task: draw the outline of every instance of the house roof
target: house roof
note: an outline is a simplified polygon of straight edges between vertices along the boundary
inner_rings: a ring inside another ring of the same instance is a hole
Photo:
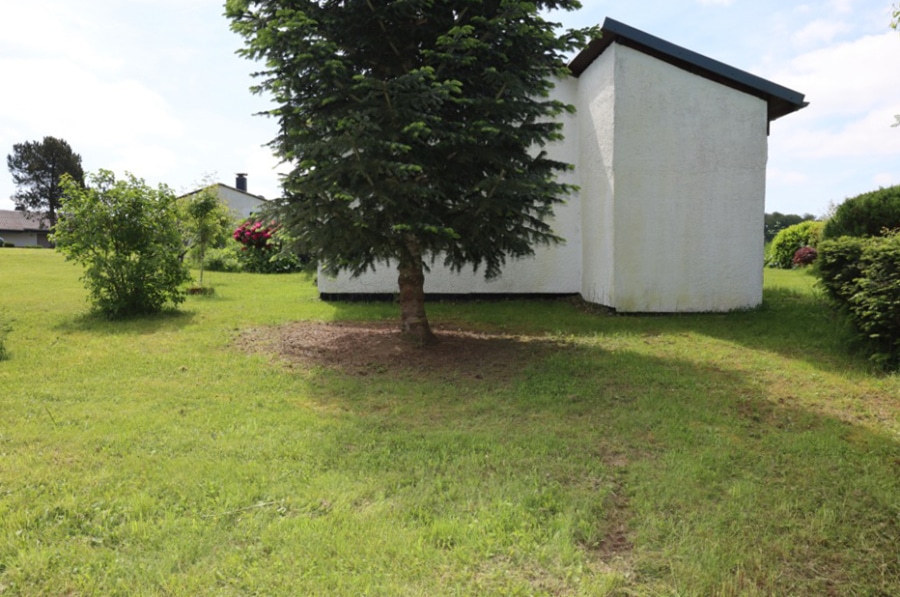
[[[216,186],[225,188],[248,197],[262,201],[267,201],[265,197],[248,192],[237,188],[236,187],[218,182],[208,186]],[[203,187],[179,196],[178,198],[180,198],[196,194],[210,187]]]
[[[46,231],[48,228],[42,224],[39,217],[34,216],[18,210],[0,210],[0,232]]]
[[[792,90],[646,33],[610,18],[606,18],[601,29],[602,35],[599,39],[595,39],[569,63],[569,68],[574,77],[579,77],[612,43],[618,43],[640,51],[679,68],[767,101],[768,109],[768,120],[771,121],[806,107],[809,103],[804,101],[804,94]]]

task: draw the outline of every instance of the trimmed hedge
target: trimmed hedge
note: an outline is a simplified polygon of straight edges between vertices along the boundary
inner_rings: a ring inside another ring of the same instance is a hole
[[[882,236],[885,230],[894,230],[900,228],[900,185],[869,192],[848,199],[838,206],[833,215],[826,224],[823,232],[824,238],[833,239],[843,236],[862,237]]]
[[[808,220],[788,227],[780,231],[772,241],[766,261],[767,267],[787,269],[793,267],[793,259],[798,249],[805,247],[817,247],[820,239],[824,223],[820,221],[812,221]]]
[[[827,295],[849,318],[871,353],[871,359],[884,368],[896,369],[900,363],[900,233],[882,237],[864,238],[844,237],[820,242],[816,270],[821,286]]]

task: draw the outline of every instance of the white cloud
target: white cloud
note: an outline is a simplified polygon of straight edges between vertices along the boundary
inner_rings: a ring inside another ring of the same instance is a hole
[[[819,45],[833,41],[845,28],[841,22],[835,19],[819,19],[810,23],[792,35],[791,40],[796,47],[806,48]]]
[[[169,105],[160,95],[133,79],[100,79],[94,74],[67,60],[50,59],[0,61],[0,72],[5,79],[17,81],[17,93],[7,94],[4,99],[6,115],[14,116],[19,124],[57,136],[88,139],[97,144],[111,144],[145,135],[156,137],[179,137],[183,130],[183,125],[172,113]]]
[[[711,5],[720,6],[729,6],[733,4],[734,0],[697,0],[700,5],[713,6]]]
[[[878,173],[872,177],[873,186],[878,187],[888,187],[896,185],[900,182],[900,176],[895,173]]]
[[[896,103],[900,86],[900,70],[892,67],[891,60],[900,50],[900,41],[894,33],[888,32],[883,34],[863,36],[855,40],[800,54],[785,64],[769,69],[763,76],[805,94],[811,105],[800,113],[803,117],[820,119],[838,116],[860,116],[876,110],[882,110]],[[794,121],[799,116],[791,116]]]

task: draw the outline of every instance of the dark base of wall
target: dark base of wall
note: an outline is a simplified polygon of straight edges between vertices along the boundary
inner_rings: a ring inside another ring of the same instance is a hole
[[[549,300],[570,299],[580,297],[575,293],[561,294],[547,293],[426,293],[426,302],[464,302],[485,301],[496,302],[514,300]],[[398,296],[394,293],[320,293],[321,300],[329,302],[396,302]]]

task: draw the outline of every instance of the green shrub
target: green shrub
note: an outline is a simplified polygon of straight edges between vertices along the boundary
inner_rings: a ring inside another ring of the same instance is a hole
[[[843,236],[864,237],[879,236],[883,235],[885,230],[891,230],[900,228],[900,185],[862,194],[846,200],[838,206],[833,215],[826,224],[823,233],[824,238],[834,239]]]
[[[299,257],[286,251],[284,247],[292,244],[278,224],[270,222],[259,221],[250,217],[235,229],[232,236],[240,245],[239,258],[243,271],[255,273],[286,273],[304,270],[307,260]]]
[[[848,317],[871,353],[871,359],[885,368],[896,368],[900,362],[900,234],[895,233],[884,237],[863,238],[845,237],[823,241],[819,248],[819,257],[816,269],[825,292]]]
[[[817,247],[820,239],[824,222],[808,220],[788,227],[780,231],[771,243],[766,261],[767,267],[787,269],[791,268],[793,264],[793,258],[798,249],[805,247]]]
[[[189,272],[179,257],[184,245],[177,224],[174,193],[167,187],[152,188],[128,173],[127,180],[116,180],[112,172],[103,170],[91,177],[91,183],[86,189],[66,176],[61,184],[64,194],[54,237],[57,247],[68,258],[85,266],[83,279],[95,308],[109,318],[160,312],[168,303],[179,304],[185,297],[181,285],[190,280]]]
[[[238,255],[239,248],[230,243],[227,247],[207,249],[204,259],[204,266],[207,271],[230,272],[240,272],[242,268]]]
[[[823,240],[818,248],[819,253],[815,267],[815,271],[821,286],[830,300],[842,308],[846,308],[850,297],[856,290],[857,281],[862,275],[860,259],[867,243],[865,239],[850,237],[842,237],[832,240]]]

